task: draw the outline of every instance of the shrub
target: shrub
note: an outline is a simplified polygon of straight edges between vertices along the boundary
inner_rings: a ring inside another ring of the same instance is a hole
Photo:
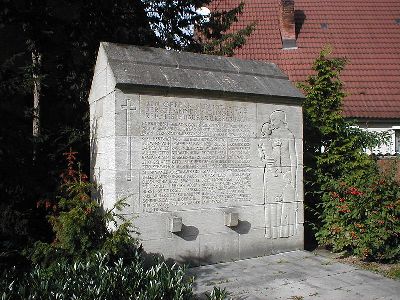
[[[225,288],[223,289],[220,288],[215,286],[211,292],[207,294],[207,292],[205,295],[207,300],[221,300],[226,299],[226,298],[228,294]]]
[[[335,251],[345,251],[365,259],[391,262],[400,259],[400,185],[395,179],[394,172],[389,176],[381,175],[357,178],[353,177],[343,181],[331,181],[329,192],[324,193],[321,218],[323,225],[317,234],[318,243],[329,246]]]
[[[8,271],[2,278],[0,282],[1,300],[16,299],[96,299],[100,300],[109,299],[182,299],[193,299],[192,281],[184,279],[184,269],[176,266],[169,267],[163,262],[157,263],[148,269],[144,268],[139,252],[135,252],[135,258],[128,263],[121,258],[115,261],[111,260],[107,255],[97,253],[88,259],[78,260],[74,263],[60,262],[49,268],[37,265],[28,273],[22,276],[17,276],[16,272]]]
[[[377,170],[375,161],[365,153],[363,149],[372,148],[387,141],[388,137],[386,134],[376,134],[359,129],[354,122],[345,118],[342,113],[342,104],[345,94],[340,76],[346,65],[346,59],[331,57],[331,50],[326,47],[314,61],[312,68],[314,73],[307,78],[305,82],[299,83],[298,87],[302,88],[305,93],[305,99],[303,103],[304,127],[304,165],[305,209],[306,226],[307,232],[311,229],[316,232],[326,225],[325,220],[330,211],[324,212],[327,202],[332,181],[339,181],[350,176],[359,177],[366,177],[375,176]],[[320,205],[323,201],[325,205]]]
[[[113,209],[105,212],[98,203],[89,196],[95,186],[87,181],[87,176],[80,171],[79,165],[76,161],[76,152],[64,153],[67,161],[67,168],[61,175],[61,183],[58,195],[54,201],[48,200],[41,201],[38,205],[43,206],[50,212],[49,219],[55,235],[52,243],[38,242],[28,254],[33,263],[32,269],[24,272],[16,268],[4,271],[0,279],[1,300],[16,299],[166,299],[193,299],[192,278],[185,278],[185,269],[177,265],[169,266],[159,258],[149,266],[145,265],[141,247],[132,235],[133,231],[131,223],[114,212],[126,204],[122,201],[118,201]],[[226,292],[217,290],[210,295],[210,299],[224,299]],[[109,227],[116,228],[111,231]]]
[[[94,184],[90,183],[87,176],[81,171],[76,159],[76,152],[71,151],[65,154],[67,166],[60,176],[61,180],[58,196],[53,200],[46,199],[38,202],[38,206],[42,206],[49,211],[49,220],[54,232],[54,240],[50,243],[38,241],[29,255],[34,264],[48,265],[63,261],[72,262],[76,259],[86,258],[99,251],[115,257],[128,259],[129,255],[138,247],[137,241],[132,237],[133,229],[131,223],[123,218],[116,212],[126,205],[122,200],[117,202],[111,210],[104,211],[98,203],[91,198],[91,193],[95,188]],[[111,222],[115,230],[108,229]]]
[[[317,58],[313,65],[314,74],[308,77],[306,81],[298,85],[304,90],[306,98],[303,104],[304,118],[304,150],[306,229],[312,228],[316,235],[318,243],[330,247],[335,251],[345,251],[369,260],[392,261],[398,259],[400,254],[399,241],[400,224],[399,215],[399,201],[400,197],[399,186],[392,175],[388,178],[379,174],[376,161],[365,153],[365,149],[371,148],[388,141],[388,135],[371,133],[360,129],[351,120],[345,119],[342,113],[342,102],[345,96],[340,76],[346,64],[346,59],[330,57],[330,49],[324,49]]]
[[[122,201],[118,201],[113,209],[104,212],[100,205],[89,196],[94,186],[87,181],[87,176],[81,172],[79,166],[76,162],[76,152],[71,151],[65,154],[67,162],[67,168],[61,175],[61,184],[58,195],[54,201],[48,200],[40,201],[38,205],[43,206],[50,212],[49,219],[55,234],[54,240],[50,243],[37,242],[29,256],[33,263],[32,269],[26,272],[16,269],[3,271],[0,281],[1,300],[16,299],[120,299],[193,299],[192,280],[184,277],[184,268],[174,265],[170,266],[160,259],[154,262],[149,266],[145,266],[141,248],[136,239],[132,237],[133,230],[130,222],[120,217],[115,211],[126,204]],[[209,299],[224,299],[226,292],[217,289],[210,295]],[[111,231],[109,227],[116,228]]]

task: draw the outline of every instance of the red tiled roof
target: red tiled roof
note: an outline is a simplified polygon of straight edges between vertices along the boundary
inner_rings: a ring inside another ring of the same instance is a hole
[[[345,99],[343,111],[346,116],[366,118],[400,118],[400,24],[395,23],[400,17],[400,0],[364,0],[360,1],[342,0],[295,0],[295,14],[303,13],[305,18],[297,38],[297,49],[282,49],[279,20],[279,0],[245,0],[245,8],[234,28],[238,29],[252,22],[257,22],[256,28],[243,47],[236,51],[236,57],[274,62],[286,73],[293,82],[304,81],[307,75],[312,74],[311,65],[325,45],[330,45],[333,49],[332,55],[347,58],[348,63],[341,76],[348,94]],[[241,0],[214,0],[209,8],[221,10],[229,9],[239,4]],[[321,23],[327,23],[328,29],[321,29]]]

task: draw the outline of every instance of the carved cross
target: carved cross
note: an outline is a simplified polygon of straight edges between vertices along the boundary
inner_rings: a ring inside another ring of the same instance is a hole
[[[128,138],[127,148],[128,146],[128,168],[127,177],[127,181],[131,181],[132,179],[132,138],[130,135]]]
[[[129,135],[131,123],[131,111],[136,111],[136,107],[135,106],[131,106],[131,99],[127,98],[126,100],[126,104],[121,105],[122,110],[126,110],[126,135]]]
[[[129,133],[130,133],[131,123],[131,111],[136,111],[136,107],[131,105],[131,99],[127,98],[126,100],[126,104],[121,105],[122,110],[126,110],[126,133],[127,137],[128,157],[128,164],[127,181],[131,181],[132,179],[132,138]]]

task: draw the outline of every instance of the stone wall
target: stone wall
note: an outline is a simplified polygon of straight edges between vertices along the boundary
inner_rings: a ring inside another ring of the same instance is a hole
[[[267,74],[261,62],[242,73],[263,85],[263,90],[247,87],[247,93],[242,92],[239,67],[229,67],[234,63],[243,67],[249,62],[210,57],[203,62],[203,56],[193,54],[197,64],[196,71],[223,81],[226,75],[228,94],[216,94],[215,82],[211,91],[205,90],[208,80],[204,78],[202,89],[188,88],[168,91],[155,85],[149,88],[140,78],[140,85],[135,81],[140,71],[140,66],[133,71],[135,53],[142,53],[144,49],[128,48],[115,46],[108,52],[100,49],[90,98],[91,118],[92,180],[98,184],[100,191],[97,196],[106,208],[111,208],[118,199],[124,199],[129,205],[122,213],[133,220],[144,248],[147,253],[158,253],[172,259],[200,264],[241,259],[303,248],[303,160],[302,113],[300,103],[287,96],[291,88],[284,77],[273,66],[267,65],[272,74]],[[169,67],[165,73],[170,85],[182,85],[183,78],[173,74],[182,70]],[[209,62],[217,59],[224,69],[209,70],[214,66]],[[125,64],[124,60],[116,58],[119,50],[129,62]],[[251,89],[260,94],[255,97],[249,93]],[[269,75],[276,86],[270,87]],[[199,71],[202,62],[207,71]],[[189,54],[185,54],[185,61],[190,62]],[[172,53],[178,61],[181,54]],[[110,64],[110,55],[115,64]]]

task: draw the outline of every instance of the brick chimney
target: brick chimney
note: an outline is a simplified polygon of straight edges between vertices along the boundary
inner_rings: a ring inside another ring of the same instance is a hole
[[[295,25],[294,6],[294,0],[279,0],[280,10],[280,30],[282,42],[282,49],[290,49],[297,48],[296,43]]]

